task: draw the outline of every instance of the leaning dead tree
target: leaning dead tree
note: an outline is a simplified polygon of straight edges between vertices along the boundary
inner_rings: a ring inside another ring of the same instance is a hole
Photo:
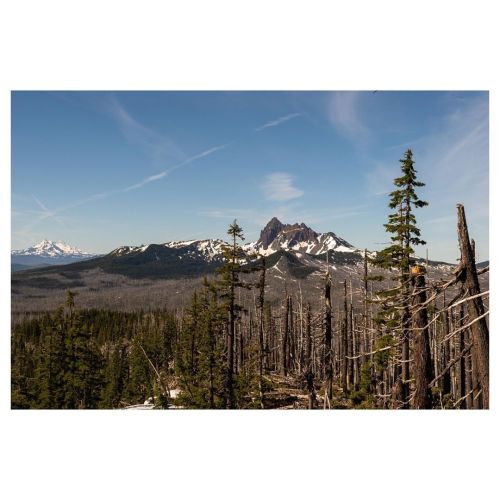
[[[457,205],[458,225],[458,236],[461,255],[460,263],[455,272],[457,278],[462,284],[463,290],[472,299],[467,301],[467,309],[471,321],[470,326],[472,345],[473,371],[476,372],[477,378],[482,394],[483,408],[489,408],[489,334],[483,302],[480,296],[480,289],[473,248],[469,236],[464,207],[460,204]]]

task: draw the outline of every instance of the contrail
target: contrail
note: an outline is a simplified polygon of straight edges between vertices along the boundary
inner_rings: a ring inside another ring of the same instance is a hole
[[[141,181],[137,183],[127,187],[122,190],[122,192],[127,192],[133,190],[138,189],[150,183],[161,179],[168,175],[175,170],[181,167],[189,164],[197,160],[210,155],[215,152],[225,148],[228,145],[224,144],[225,145],[221,145],[213,147],[187,159],[159,173],[145,178]]]
[[[301,116],[301,113],[293,113],[281,117],[267,123],[259,127],[255,128],[255,132],[259,132],[265,129],[270,127],[274,127],[299,116]]]

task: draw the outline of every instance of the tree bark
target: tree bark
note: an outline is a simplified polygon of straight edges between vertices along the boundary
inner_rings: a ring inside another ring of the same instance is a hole
[[[312,358],[312,342],[311,319],[311,307],[309,302],[306,307],[306,358],[305,362],[306,366],[306,377],[307,389],[309,394],[308,399],[308,408],[313,409],[315,405],[314,377]]]
[[[413,299],[412,304],[415,308],[413,315],[413,358],[415,389],[413,397],[413,407],[416,409],[428,409],[432,408],[432,400],[429,385],[433,378],[429,334],[427,310],[425,306],[419,306],[426,301],[427,297],[425,286],[425,278],[424,274],[419,274],[412,279],[414,284]]]
[[[347,352],[347,340],[348,318],[347,291],[347,283],[348,282],[344,281],[344,317],[341,329],[340,357],[341,379],[342,389],[345,394],[348,390],[348,379]]]
[[[288,340],[289,320],[289,309],[290,303],[289,298],[287,293],[285,299],[284,316],[284,320],[282,340],[282,375],[287,376],[288,372],[287,353],[288,350],[287,345]]]
[[[259,395],[261,408],[264,408],[263,374],[264,366],[264,358],[265,354],[264,343],[264,312],[265,290],[265,278],[266,272],[265,261],[265,257],[261,256],[261,272],[259,284],[259,297],[258,301],[259,309]]]
[[[467,307],[470,321],[477,320],[470,326],[472,343],[472,352],[473,364],[477,370],[478,382],[482,391],[482,405],[484,409],[489,409],[489,332],[485,316],[477,321],[480,316],[484,315],[484,308],[481,296],[467,301]],[[480,294],[480,290],[473,249],[470,241],[464,209],[462,204],[457,205],[458,219],[458,236],[461,254],[461,262],[457,273],[470,297]]]
[[[324,345],[325,351],[324,362],[326,383],[328,398],[331,398],[333,390],[333,377],[332,354],[332,324],[331,320],[332,315],[331,300],[331,279],[328,271],[326,278],[325,285],[325,294],[324,331]]]

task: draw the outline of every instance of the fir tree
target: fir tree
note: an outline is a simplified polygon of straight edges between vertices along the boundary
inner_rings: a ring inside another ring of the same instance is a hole
[[[100,406],[103,408],[115,408],[120,406],[126,382],[126,355],[124,346],[118,344],[113,346],[108,354],[104,371],[104,377],[105,383],[102,394]]]
[[[394,180],[395,190],[390,193],[389,208],[394,211],[389,214],[388,221],[384,226],[386,231],[391,234],[392,244],[377,254],[374,263],[382,268],[391,269],[397,269],[399,286],[386,291],[380,294],[383,300],[377,319],[378,323],[384,325],[389,332],[399,332],[402,349],[402,369],[398,368],[398,383],[401,389],[397,395],[405,404],[408,396],[407,386],[409,378],[409,331],[411,318],[410,313],[410,267],[414,261],[414,246],[427,244],[420,238],[421,233],[416,224],[414,209],[429,205],[426,201],[420,200],[415,189],[426,185],[417,180],[412,151],[408,149],[405,154],[404,158],[400,160],[402,175]]]
[[[177,373],[181,390],[179,400],[183,406],[199,408],[220,408],[225,406],[225,373],[222,362],[223,356],[223,347],[219,340],[222,336],[223,326],[226,316],[226,312],[218,302],[216,287],[205,279],[203,288],[200,293],[193,294],[192,304],[183,321],[183,328],[181,329],[177,355]]]
[[[235,408],[234,380],[234,355],[235,327],[236,321],[241,310],[241,306],[236,303],[236,297],[235,292],[238,287],[246,286],[240,280],[241,265],[239,260],[245,255],[238,243],[244,239],[243,231],[235,219],[228,229],[227,233],[231,238],[231,244],[224,247],[223,253],[224,263],[222,267],[218,270],[219,274],[219,278],[217,285],[227,312],[228,320],[227,351],[226,397],[226,404],[228,408]]]

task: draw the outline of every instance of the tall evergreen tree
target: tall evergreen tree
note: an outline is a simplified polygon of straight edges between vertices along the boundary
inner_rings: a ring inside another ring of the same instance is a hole
[[[244,257],[244,253],[239,244],[244,238],[243,230],[238,224],[236,218],[228,229],[227,233],[231,239],[231,244],[224,247],[223,254],[224,260],[224,264],[219,270],[219,277],[217,285],[227,312],[228,322],[227,347],[227,363],[226,388],[227,408],[235,408],[234,381],[234,359],[235,329],[236,321],[242,308],[236,301],[236,289],[245,285],[240,280],[241,265],[240,261]]]
[[[104,376],[105,384],[102,392],[102,396],[100,406],[103,408],[116,408],[120,406],[126,382],[126,363],[125,348],[120,342],[110,348],[104,370]]]
[[[388,221],[384,226],[386,231],[391,234],[392,244],[377,254],[375,264],[387,269],[397,269],[399,273],[398,280],[400,285],[381,294],[383,302],[378,320],[382,323],[391,331],[398,331],[401,344],[402,367],[397,369],[396,378],[399,389],[396,396],[406,405],[408,397],[409,365],[409,334],[411,317],[410,312],[410,267],[414,259],[414,246],[427,244],[420,238],[421,233],[416,224],[414,209],[429,205],[426,201],[420,200],[415,189],[426,185],[417,180],[412,151],[408,149],[401,161],[401,176],[394,179],[395,190],[390,193],[389,208],[393,211],[389,214]]]

